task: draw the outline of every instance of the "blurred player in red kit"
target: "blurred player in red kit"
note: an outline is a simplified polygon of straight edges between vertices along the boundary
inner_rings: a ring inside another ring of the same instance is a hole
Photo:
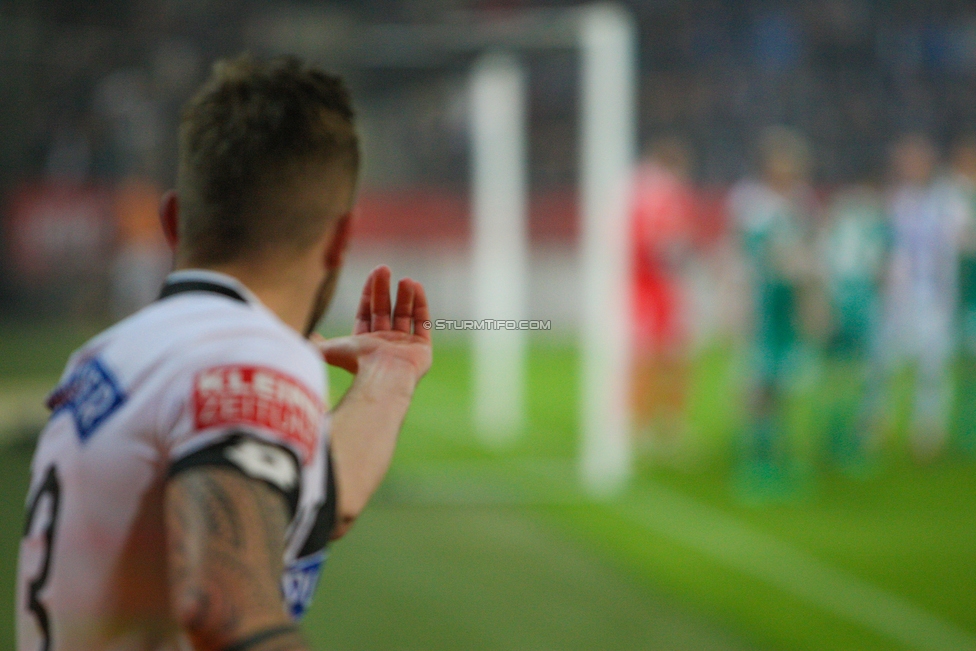
[[[632,263],[632,326],[634,351],[633,388],[634,419],[638,445],[655,455],[673,455],[677,450],[684,427],[684,408],[687,377],[688,301],[684,287],[683,271],[691,248],[696,208],[693,190],[689,178],[691,155],[686,145],[678,138],[668,136],[655,141],[635,175],[631,221]]]

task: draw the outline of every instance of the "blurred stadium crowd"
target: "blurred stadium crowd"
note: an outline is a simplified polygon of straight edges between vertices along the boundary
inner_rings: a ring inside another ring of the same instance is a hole
[[[837,458],[854,463],[871,447],[874,428],[885,379],[901,361],[914,361],[917,371],[912,445],[920,457],[932,457],[945,446],[952,407],[976,389],[976,140],[976,8],[966,2],[819,0],[813,2],[628,0],[640,31],[639,129],[649,157],[636,172],[635,231],[639,414],[648,430],[680,430],[680,416],[689,351],[717,338],[739,341],[752,359],[749,453],[758,474],[775,476],[781,450],[777,408],[803,358],[814,356],[857,367],[857,381],[836,406],[830,446]],[[73,2],[61,0],[4,0],[0,5],[0,309],[7,320],[122,317],[151,299],[169,262],[154,224],[158,195],[172,182],[178,110],[214,58],[246,49],[262,54],[270,34],[308,53],[332,33],[354,40],[358,24],[463,21],[475,11],[490,16],[573,3],[508,0],[359,0],[327,4],[168,0]],[[395,66],[361,66],[323,54],[320,62],[344,74],[354,89],[366,151],[357,247],[414,251],[417,264],[433,264],[432,301],[450,318],[468,317],[463,291],[468,237],[468,134],[465,87],[469,60],[459,56]],[[529,72],[533,318],[553,318],[556,327],[574,324],[576,219],[577,62],[571,53],[531,53],[523,57]]]

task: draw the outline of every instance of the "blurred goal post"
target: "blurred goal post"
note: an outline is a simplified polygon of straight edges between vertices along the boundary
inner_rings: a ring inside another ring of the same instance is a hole
[[[499,18],[478,18],[458,24],[332,25],[303,21],[259,36],[268,50],[286,50],[345,67],[395,67],[435,60],[446,54],[475,55],[469,78],[471,150],[473,308],[475,319],[526,319],[529,250],[527,232],[528,180],[525,72],[517,56],[523,51],[574,50],[580,56],[580,132],[579,187],[582,242],[579,258],[582,282],[580,303],[581,345],[579,472],[586,487],[593,496],[612,495],[625,487],[632,471],[629,396],[628,222],[630,181],[635,158],[637,59],[636,26],[627,9],[613,3],[568,8],[526,11]],[[474,416],[479,435],[487,444],[504,445],[517,436],[525,421],[526,333],[521,331],[474,330]]]

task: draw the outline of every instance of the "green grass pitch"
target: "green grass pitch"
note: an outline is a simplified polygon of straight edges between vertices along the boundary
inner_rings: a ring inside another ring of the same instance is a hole
[[[704,352],[695,362],[689,408],[693,430],[686,459],[668,466],[641,462],[631,489],[615,501],[589,501],[575,483],[577,365],[573,348],[535,341],[530,359],[528,427],[516,444],[500,451],[479,444],[469,421],[469,356],[462,344],[438,341],[434,368],[421,386],[406,423],[391,475],[353,533],[335,545],[305,627],[315,649],[858,649],[975,648],[976,629],[976,462],[956,458],[919,469],[893,444],[872,475],[855,479],[817,466],[817,406],[833,384],[827,380],[799,392],[791,405],[796,450],[805,476],[804,489],[788,502],[760,507],[744,505],[734,497],[727,451],[741,417],[736,356],[721,348]],[[27,378],[56,377],[67,352],[89,333],[52,331],[6,332],[0,338],[0,388]],[[0,591],[11,596],[30,446],[12,444],[0,450]],[[12,647],[11,617],[0,617],[0,648]],[[334,397],[349,383],[347,374],[332,372]]]

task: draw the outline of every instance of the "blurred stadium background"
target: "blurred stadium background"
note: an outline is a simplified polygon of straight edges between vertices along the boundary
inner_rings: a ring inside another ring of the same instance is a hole
[[[528,270],[525,281],[529,318],[551,321],[552,329],[529,337],[525,424],[508,445],[484,445],[474,428],[471,339],[465,333],[437,332],[435,366],[417,394],[389,480],[355,532],[335,547],[306,628],[320,649],[976,649],[976,378],[973,339],[976,138],[976,9],[964,1],[622,1],[638,26],[638,108],[633,226],[636,296],[634,363],[634,476],[623,493],[611,499],[588,498],[577,477],[580,353],[579,60],[570,49],[519,52],[527,76]],[[388,52],[366,51],[360,37],[369,26],[440,25],[458,31],[576,3],[508,0],[361,0],[350,2],[0,0],[0,561],[0,592],[11,596],[32,440],[46,416],[42,402],[71,350],[100,329],[151,300],[169,263],[155,226],[156,201],[173,180],[177,112],[216,58],[246,50],[263,55],[294,51],[346,76],[354,94],[366,156],[355,242],[325,333],[346,332],[360,279],[378,261],[425,283],[437,318],[472,319],[469,75],[474,54],[392,41]],[[0,648],[13,647],[12,615],[0,616]],[[333,371],[336,399],[350,378]]]

